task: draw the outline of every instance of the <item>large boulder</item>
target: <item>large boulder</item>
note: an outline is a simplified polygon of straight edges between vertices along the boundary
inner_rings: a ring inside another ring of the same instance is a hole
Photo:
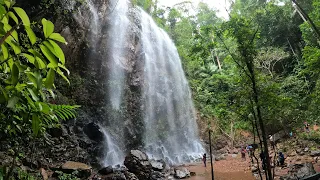
[[[281,180],[291,180],[302,179],[309,176],[314,175],[316,173],[315,171],[312,163],[306,163],[304,164],[298,164],[292,165],[289,169],[288,174],[285,176],[280,177]]]
[[[61,171],[65,173],[70,173],[70,174],[75,171],[76,171],[80,172],[78,174],[79,177],[89,177],[91,175],[92,171],[92,167],[86,164],[78,162],[68,161],[61,166]]]
[[[146,180],[151,179],[152,167],[150,162],[149,161],[148,157],[145,153],[138,150],[131,150],[129,154],[125,158],[124,165],[128,168],[130,172],[134,173],[139,179],[144,179]]]
[[[190,177],[190,171],[188,169],[184,168],[177,168],[173,171],[175,171],[174,177],[178,179],[183,179],[189,177]]]
[[[313,157],[318,156],[320,156],[320,151],[311,151],[310,155]]]
[[[163,171],[164,170],[166,165],[164,161],[162,160],[150,160],[151,165],[153,170],[158,171]]]

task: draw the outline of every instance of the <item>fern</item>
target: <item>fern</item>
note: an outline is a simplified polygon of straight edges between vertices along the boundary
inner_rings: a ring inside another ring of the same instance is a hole
[[[54,114],[58,119],[67,120],[73,118],[77,117],[76,116],[76,109],[80,107],[79,105],[58,105],[50,104],[50,108],[52,109],[52,114]]]

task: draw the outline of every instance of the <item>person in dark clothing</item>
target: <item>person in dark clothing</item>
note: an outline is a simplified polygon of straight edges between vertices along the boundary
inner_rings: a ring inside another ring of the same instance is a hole
[[[244,147],[242,146],[240,150],[241,156],[243,161],[247,160],[246,159],[246,151]]]
[[[202,159],[205,167],[206,167],[206,154],[205,152]]]
[[[262,162],[262,169],[265,170],[266,168],[266,158],[264,152],[265,151],[261,151],[260,156],[260,158]]]
[[[278,164],[277,162],[278,166],[280,165],[283,166],[284,164],[285,159],[284,156],[282,152],[279,152],[278,155]]]

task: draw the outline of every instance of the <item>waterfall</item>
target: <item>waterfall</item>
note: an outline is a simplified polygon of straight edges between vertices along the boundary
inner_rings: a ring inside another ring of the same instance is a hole
[[[79,11],[75,18],[79,24],[85,21],[91,28],[89,37],[95,53],[101,56],[102,67],[106,69],[106,80],[101,84],[106,84],[105,89],[107,96],[100,99],[107,99],[105,105],[100,109],[107,109],[106,114],[99,116],[99,125],[103,132],[105,138],[104,145],[104,158],[100,160],[103,166],[122,164],[126,153],[133,147],[146,151],[149,157],[155,159],[163,159],[171,164],[175,164],[193,161],[195,158],[199,158],[204,151],[199,139],[194,108],[190,90],[176,47],[166,32],[157,26],[151,17],[141,9],[132,7],[128,0],[110,0],[106,17],[102,17],[93,0],[86,0],[88,9],[92,18],[86,18],[86,12]],[[132,83],[138,86],[138,90],[131,90]],[[140,114],[136,117],[132,117],[132,114]],[[97,121],[94,116],[90,121]],[[134,141],[134,145],[127,143]],[[137,76],[140,78],[132,78]]]
[[[145,135],[145,141],[147,152],[151,157],[165,159],[171,163],[179,163],[191,161],[194,156],[199,156],[203,151],[202,145],[200,144],[197,131],[197,125],[195,119],[195,112],[192,101],[189,86],[184,74],[179,56],[175,45],[164,30],[160,29],[153,20],[147,13],[140,9],[141,15],[141,22],[142,30],[141,34],[142,42],[145,58],[145,63],[144,72],[145,82],[143,87],[144,93],[144,99],[145,115],[144,120],[146,128]]]

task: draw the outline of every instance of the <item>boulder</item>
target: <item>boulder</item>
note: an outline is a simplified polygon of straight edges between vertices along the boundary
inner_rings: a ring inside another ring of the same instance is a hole
[[[129,170],[129,172],[131,172],[135,174],[139,179],[151,179],[152,168],[151,164],[148,159],[148,157],[145,153],[138,150],[131,150],[129,154],[125,158],[124,164]]]
[[[174,177],[178,179],[183,179],[189,177],[190,177],[190,171],[188,169],[184,168],[176,168],[175,171]]]
[[[153,170],[158,171],[163,171],[164,170],[166,165],[164,161],[162,160],[150,160],[151,165]]]
[[[320,151],[311,151],[310,156],[315,157],[316,156],[320,156]]]
[[[68,161],[66,163],[61,166],[61,171],[65,173],[71,173],[75,171],[76,171],[80,172],[78,173],[79,177],[88,177],[90,176],[92,171],[92,167],[86,164],[78,162]]]
[[[98,173],[102,175],[107,175],[113,173],[114,171],[112,167],[113,166],[109,166],[105,167],[99,170]]]
[[[309,150],[309,148],[307,146],[305,149],[304,147],[304,152],[308,152]]]
[[[223,155],[224,154],[215,156],[215,161],[225,160],[227,158]]]
[[[156,180],[161,180],[165,179],[165,174],[161,172],[157,171],[152,171],[151,176],[151,178],[149,179]]]
[[[130,172],[126,172],[124,173],[127,180],[139,180],[136,175]]]
[[[92,122],[88,124],[83,128],[83,132],[92,140],[98,142],[102,142],[104,140],[104,136],[98,125]]]
[[[297,164],[290,166],[288,173],[286,176],[281,176],[280,179],[283,180],[291,180],[302,179],[306,177],[310,176],[316,173],[315,171],[312,163],[306,163],[304,164]]]

